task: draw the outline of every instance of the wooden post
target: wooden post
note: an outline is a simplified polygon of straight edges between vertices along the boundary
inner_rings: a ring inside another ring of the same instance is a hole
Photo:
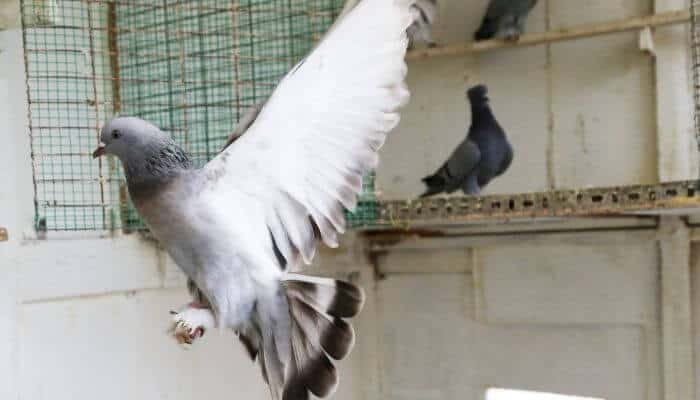
[[[662,182],[697,178],[697,145],[695,141],[693,100],[691,88],[693,79],[689,69],[690,63],[689,36],[688,25],[657,28],[653,34],[655,49],[656,115],[658,180]],[[655,0],[655,12],[664,13],[670,10],[686,7],[687,0]]]
[[[659,225],[661,262],[660,270],[661,274],[662,353],[663,399],[667,400],[688,399],[694,398],[694,384],[693,342],[691,310],[690,273],[690,232],[682,219],[675,217],[662,217]]]

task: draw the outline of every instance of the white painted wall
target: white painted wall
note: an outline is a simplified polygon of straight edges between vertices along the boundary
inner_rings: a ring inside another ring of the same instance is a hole
[[[380,281],[352,237],[338,251],[323,251],[314,270],[356,277],[368,291],[367,306],[357,322],[358,344],[350,359],[343,363],[339,399],[482,399],[486,387],[497,386],[594,396],[610,399],[678,399],[685,387],[695,391],[693,368],[683,363],[682,350],[700,346],[683,323],[690,304],[682,285],[691,285],[683,271],[692,271],[694,316],[700,310],[697,245],[690,253],[688,231],[668,229],[659,232],[622,230],[605,233],[536,234],[467,238],[433,242],[421,250],[409,249],[414,243],[403,243],[377,260]],[[0,198],[0,225],[9,229],[11,241],[0,244],[0,397],[4,399],[190,399],[267,398],[264,384],[232,336],[213,333],[191,351],[183,352],[167,339],[168,311],[186,301],[182,275],[152,243],[133,236],[32,239],[33,206],[20,31],[13,25],[0,33]],[[418,178],[436,168],[463,135],[469,118],[464,99],[466,84],[489,83],[496,112],[510,133],[518,154],[510,174],[488,188],[493,192],[540,190],[552,187],[632,183],[685,178],[693,170],[695,159],[670,156],[688,149],[690,106],[681,59],[686,56],[675,35],[684,36],[684,29],[670,28],[658,54],[669,53],[662,64],[637,51],[634,33],[526,49],[504,50],[467,57],[411,62],[409,76],[413,97],[400,128],[385,148],[379,186],[388,197],[419,193]],[[590,0],[583,8],[577,0],[542,0],[528,26],[534,30],[652,12],[652,2],[639,0]],[[481,13],[466,13],[466,6],[480,10],[486,0],[441,3],[438,40],[462,40],[475,28]],[[656,92],[674,104],[668,107],[656,102]],[[656,147],[663,140],[672,147]],[[660,109],[668,113],[655,119]]]
[[[384,330],[382,347],[385,399],[482,399],[487,387],[504,387],[612,399],[660,399],[658,368],[659,361],[658,255],[651,235],[620,232],[615,234],[539,235],[505,244],[496,240],[491,243],[463,243],[475,256],[467,257],[462,269],[434,273],[433,264],[454,263],[454,255],[438,249],[418,252],[407,250],[388,255],[380,262],[392,270],[379,284],[380,329]],[[400,268],[409,258],[411,266],[405,273]],[[423,271],[412,266],[423,263]]]
[[[515,159],[509,171],[486,188],[485,193],[512,193],[562,188],[621,185],[687,179],[697,175],[697,154],[693,134],[692,106],[689,67],[687,26],[661,28],[656,31],[657,58],[639,50],[637,33],[629,32],[529,48],[503,49],[455,57],[413,60],[409,64],[408,82],[413,97],[398,129],[390,136],[378,174],[378,186],[383,195],[391,198],[414,196],[424,190],[420,178],[435,171],[465,136],[471,117],[465,94],[467,88],[480,83],[488,84],[493,109],[515,147]],[[528,21],[528,31],[545,31],[650,14],[655,9],[666,11],[687,8],[687,0],[587,0],[540,0]],[[487,0],[440,1],[435,38],[440,43],[458,42],[470,37],[477,27]]]

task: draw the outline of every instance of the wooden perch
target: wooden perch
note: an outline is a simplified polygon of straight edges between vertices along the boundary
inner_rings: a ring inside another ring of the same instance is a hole
[[[529,46],[590,37],[614,33],[639,30],[649,27],[656,27],[675,24],[686,23],[690,21],[690,12],[686,10],[681,10],[640,17],[636,17],[601,23],[589,24],[553,31],[538,33],[531,33],[521,36],[519,41],[513,42],[502,40],[491,40],[450,45],[441,47],[413,50],[407,53],[406,59],[410,60],[444,56],[454,56],[502,48]]]

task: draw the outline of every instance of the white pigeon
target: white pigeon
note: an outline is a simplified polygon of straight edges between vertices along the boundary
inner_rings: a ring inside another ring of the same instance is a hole
[[[245,132],[238,132],[228,146],[204,167],[195,169],[186,153],[164,132],[139,118],[117,117],[102,127],[100,144],[93,157],[110,154],[121,159],[132,200],[148,227],[189,279],[194,301],[175,314],[176,334],[191,343],[210,327],[234,329],[253,359],[257,358],[273,399],[296,400],[331,395],[338,383],[337,371],[328,357],[339,360],[348,354],[354,341],[353,329],[343,318],[353,317],[360,311],[364,297],[361,289],[347,282],[291,274],[287,271],[313,260],[317,238],[332,247],[338,246],[337,234],[345,232],[344,208],[354,209],[364,173],[377,166],[379,149],[399,120],[398,109],[409,99],[405,81],[406,29],[411,22],[410,0],[363,0],[347,13],[315,48],[283,78],[266,103],[253,111]]]

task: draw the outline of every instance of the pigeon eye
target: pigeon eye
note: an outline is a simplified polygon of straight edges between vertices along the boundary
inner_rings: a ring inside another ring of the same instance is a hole
[[[115,129],[111,133],[112,138],[114,139],[118,139],[122,135],[120,131]]]

